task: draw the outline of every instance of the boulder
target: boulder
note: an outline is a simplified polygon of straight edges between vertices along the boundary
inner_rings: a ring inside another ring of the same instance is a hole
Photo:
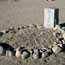
[[[16,49],[15,57],[16,56],[18,59],[21,55],[21,53],[19,49],[20,48]]]
[[[0,47],[0,54],[1,56],[4,52],[4,49],[1,45]]]
[[[30,54],[28,52],[24,51],[23,52],[21,55],[21,58],[24,59],[28,58]]]
[[[14,55],[13,51],[7,50],[6,51],[6,56],[13,56]]]
[[[58,53],[63,49],[57,45],[54,45],[52,49],[53,53],[57,54]]]

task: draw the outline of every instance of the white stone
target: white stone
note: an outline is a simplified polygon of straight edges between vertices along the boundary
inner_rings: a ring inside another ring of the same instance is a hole
[[[59,45],[54,45],[54,48],[53,46],[52,51],[56,54],[60,52],[62,50],[61,47],[57,46]]]
[[[5,34],[6,32],[5,28],[4,30],[1,30],[1,32]]]
[[[44,11],[44,27],[47,28],[54,28],[54,19],[55,9],[49,8],[45,8]]]
[[[4,52],[4,49],[1,45],[0,47],[0,54],[1,56]]]
[[[32,28],[36,27],[36,25],[34,24],[30,24],[29,27]]]
[[[6,50],[6,56],[13,56],[13,52],[9,50]]]
[[[34,53],[39,53],[39,50],[35,48],[33,50]]]
[[[57,44],[58,46],[62,48],[64,46],[61,44]]]
[[[37,53],[33,53],[33,58],[35,59],[39,59],[39,54]]]

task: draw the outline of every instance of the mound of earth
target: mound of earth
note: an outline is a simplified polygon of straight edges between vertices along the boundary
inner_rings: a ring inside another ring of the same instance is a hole
[[[11,46],[15,49],[19,47],[20,46],[21,47],[25,47],[26,49],[37,48],[41,49],[44,48],[48,48],[53,45],[54,41],[55,41],[56,37],[54,37],[52,33],[53,33],[53,30],[51,30],[43,28],[37,29],[39,28],[27,28],[25,29],[19,30],[15,33],[14,34],[12,33],[7,33],[1,36],[3,37],[0,37],[0,42],[5,44],[5,43],[10,45]],[[4,56],[0,56],[0,65],[65,65],[65,53],[63,52],[61,52],[57,54],[53,54],[45,58],[41,58],[36,60],[31,57],[27,58],[28,59],[23,60],[20,58],[16,58],[15,56],[11,57]]]

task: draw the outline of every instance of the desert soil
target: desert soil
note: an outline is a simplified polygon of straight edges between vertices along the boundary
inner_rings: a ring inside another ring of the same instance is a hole
[[[42,0],[14,0],[16,1],[10,0],[0,0],[0,30],[10,28],[8,27],[13,26],[15,27],[19,25],[23,25],[36,24],[42,24],[43,26],[44,20],[44,8],[55,7],[55,8],[59,8],[59,23],[61,24],[65,22],[65,0],[61,1],[63,0],[48,1]],[[21,46],[27,48],[32,48],[36,47],[40,49],[45,47],[47,48],[52,45],[55,40],[55,37],[52,35],[53,31],[54,30],[49,31],[48,29],[43,28],[39,29],[35,28],[30,28],[32,29],[23,29],[14,34],[5,34],[1,37],[0,38],[0,43],[6,43],[10,45],[15,49],[19,46]],[[0,65],[65,65],[65,53],[63,52],[57,54],[53,54],[46,58],[42,59],[43,58],[35,60],[31,57],[27,58],[29,59],[23,60],[20,58],[12,57],[0,56]],[[43,33],[41,36],[41,32]]]

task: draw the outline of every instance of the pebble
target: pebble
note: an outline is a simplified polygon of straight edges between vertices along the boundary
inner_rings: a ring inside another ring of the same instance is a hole
[[[13,52],[14,51],[6,50],[6,56],[13,56],[14,55]]]
[[[30,24],[29,27],[32,28],[36,27],[36,25],[34,24]]]
[[[61,44],[56,44],[60,47],[63,48],[63,45]]]
[[[63,34],[63,38],[65,39],[65,31]]]
[[[33,49],[28,49],[28,51],[32,54],[33,53]]]
[[[53,46],[57,44],[58,43],[54,42]]]
[[[60,52],[62,50],[61,47],[57,46],[59,45],[54,45],[54,48],[53,46],[52,51],[56,54]]]
[[[24,26],[24,29],[29,28],[29,26]]]
[[[24,29],[24,26],[20,26],[20,29]]]
[[[65,31],[65,27],[61,27],[63,28],[61,29]]]
[[[35,59],[39,59],[39,53],[33,53],[32,57]]]
[[[59,30],[60,29],[60,25],[56,25],[54,29],[55,30]]]
[[[56,37],[58,38],[60,35],[61,34],[56,32]]]
[[[42,25],[36,25],[36,26],[38,29],[43,28],[45,27]]]
[[[2,30],[0,31],[4,34],[7,32],[5,28],[4,30]]]
[[[36,25],[37,28],[40,28],[40,25]]]
[[[17,30],[24,29],[24,26],[17,26],[16,28]]]
[[[21,58],[24,59],[28,58],[29,57],[29,53],[25,51],[21,54]]]
[[[14,30],[14,27],[10,26],[10,30]]]
[[[43,35],[43,32],[41,32],[40,35]]]
[[[65,31],[61,29],[61,33],[63,34],[64,32]]]
[[[46,51],[49,55],[53,52],[52,51],[51,49],[47,49]]]
[[[56,36],[56,34],[57,33],[53,32],[53,35]]]
[[[20,48],[16,49],[16,54],[15,55],[18,59],[21,55],[21,53],[19,49]]]
[[[62,40],[62,43],[65,44],[65,40]]]
[[[4,33],[0,32],[0,36],[4,35],[2,34]]]
[[[59,43],[59,39],[57,37],[55,41],[57,43]]]
[[[1,45],[0,47],[0,54],[1,56],[4,52],[4,49]]]
[[[46,52],[44,53],[42,53],[42,58],[44,58],[48,56],[48,53]]]
[[[57,33],[61,33],[61,30],[56,30]]]

